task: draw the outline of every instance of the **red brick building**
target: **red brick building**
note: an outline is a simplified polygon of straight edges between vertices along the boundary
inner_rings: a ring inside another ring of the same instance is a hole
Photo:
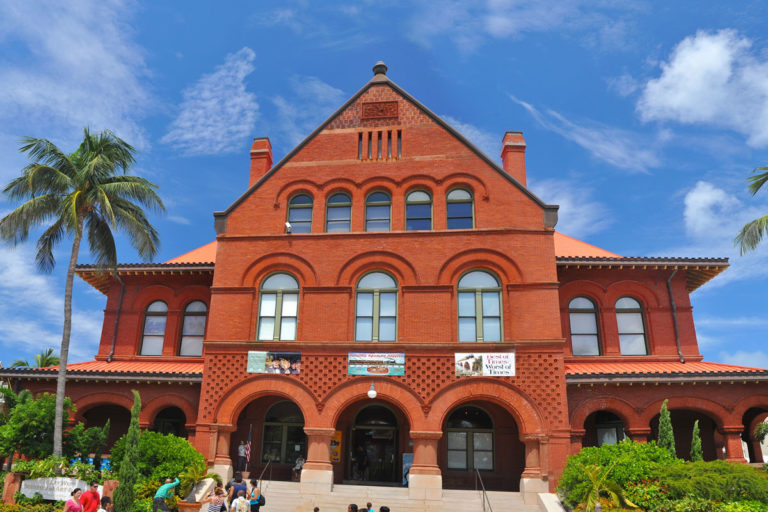
[[[698,348],[689,294],[728,267],[725,259],[623,257],[555,232],[557,206],[547,205],[526,188],[525,143],[520,131],[504,134],[500,167],[387,77],[382,63],[366,85],[274,167],[268,138],[253,140],[249,187],[227,210],[215,213],[216,241],[163,264],[121,264],[122,284],[81,265],[77,273],[107,296],[102,338],[95,361],[70,365],[68,389],[82,419],[95,426],[112,417],[114,438],[126,428],[132,387],[142,395],[141,426],[188,436],[213,466],[230,471],[240,442],[252,437],[251,472],[272,461],[275,476],[288,479],[297,456],[305,457],[301,484],[319,490],[350,479],[386,484],[406,481],[413,497],[435,497],[442,488],[472,487],[477,469],[490,489],[532,492],[553,488],[568,455],[586,446],[624,438],[646,441],[654,436],[661,402],[668,398],[681,456],[687,455],[693,421],[700,420],[706,459],[762,460],[759,446],[748,437],[754,425],[768,415],[768,370],[704,362]],[[1,374],[37,391],[54,390],[55,370],[3,370]]]

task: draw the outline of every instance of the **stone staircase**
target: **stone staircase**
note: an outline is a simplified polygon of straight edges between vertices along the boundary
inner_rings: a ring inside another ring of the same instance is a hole
[[[382,504],[390,507],[391,512],[445,512],[449,510],[455,510],[463,512],[483,512],[480,491],[460,490],[442,490],[442,500],[415,500],[408,497],[408,488],[352,485],[333,485],[333,491],[324,495],[308,495],[302,494],[298,483],[278,481],[263,481],[262,485],[267,504],[262,508],[262,512],[312,512],[314,507],[318,506],[321,512],[346,512],[348,504],[353,503],[363,506],[369,501],[373,504],[373,508],[377,511]],[[487,493],[493,512],[537,512],[541,510],[538,506],[525,504],[521,493],[491,491]]]

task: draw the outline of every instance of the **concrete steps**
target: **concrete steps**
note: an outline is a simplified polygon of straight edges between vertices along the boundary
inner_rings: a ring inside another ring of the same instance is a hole
[[[409,497],[407,488],[352,485],[334,485],[332,492],[324,495],[303,495],[297,482],[263,481],[262,486],[267,504],[262,508],[263,512],[275,511],[284,512],[312,512],[314,507],[318,506],[321,512],[346,512],[348,506],[351,502],[363,507],[369,500],[377,512],[381,505],[388,505],[392,512],[444,512],[448,510],[459,510],[463,512],[483,512],[481,500],[481,492],[464,490],[442,490],[442,500],[414,500]],[[525,505],[521,493],[491,491],[488,495],[493,512],[539,512],[539,507],[535,505]]]

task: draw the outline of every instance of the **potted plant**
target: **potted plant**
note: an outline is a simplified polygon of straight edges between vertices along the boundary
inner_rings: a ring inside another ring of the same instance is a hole
[[[201,504],[197,497],[205,488],[200,484],[207,479],[211,479],[218,484],[222,484],[222,479],[217,473],[209,472],[204,462],[202,462],[189,466],[184,472],[179,475],[180,484],[179,489],[180,495],[186,497],[177,503],[178,510],[181,512],[185,511],[200,510]]]

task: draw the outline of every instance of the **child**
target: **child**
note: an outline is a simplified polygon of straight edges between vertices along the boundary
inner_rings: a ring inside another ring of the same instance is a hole
[[[99,508],[97,512],[112,512],[113,510],[113,506],[111,498],[106,496],[101,498],[101,508]]]
[[[231,504],[230,508],[230,512],[250,512],[250,506],[245,497],[246,492],[240,489],[237,493],[237,497]]]

